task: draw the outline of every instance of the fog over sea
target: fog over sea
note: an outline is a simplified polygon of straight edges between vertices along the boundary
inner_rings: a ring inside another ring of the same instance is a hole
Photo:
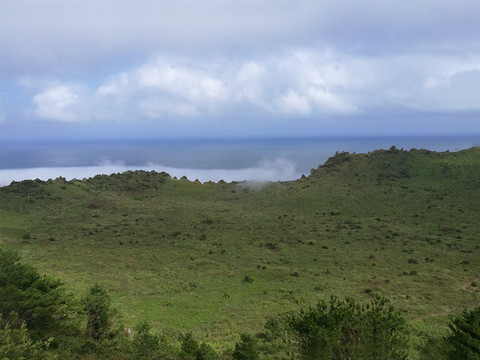
[[[184,140],[87,140],[38,142],[2,140],[0,144],[0,186],[27,179],[54,179],[61,176],[68,180],[92,177],[98,174],[107,174],[123,172],[129,170],[164,171],[177,178],[185,176],[190,180],[210,181],[282,181],[298,179],[303,174],[308,175],[311,169],[317,167],[338,151],[345,151],[353,153],[365,153],[379,149],[389,149],[392,145],[407,150],[414,148],[438,151],[456,151],[480,145],[480,136],[453,137],[395,137],[329,138],[297,138]]]

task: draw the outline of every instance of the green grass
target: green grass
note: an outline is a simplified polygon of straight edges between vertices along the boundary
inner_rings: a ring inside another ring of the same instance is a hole
[[[480,276],[480,148],[475,148],[455,153],[437,153],[424,150],[403,151],[392,148],[367,154],[337,154],[307,177],[295,181],[258,184],[234,183],[200,183],[172,179],[165,173],[130,172],[80,181],[24,181],[0,189],[0,241],[5,246],[19,250],[26,261],[45,273],[62,279],[70,291],[80,296],[95,282],[103,284],[110,292],[124,322],[133,325],[149,319],[157,330],[176,332],[189,331],[219,348],[231,347],[241,332],[260,331],[266,319],[335,295],[366,299],[376,292],[386,297],[414,323],[419,332],[436,327],[444,328],[450,314],[479,304],[480,287],[469,286]],[[244,282],[247,275],[254,281]]]

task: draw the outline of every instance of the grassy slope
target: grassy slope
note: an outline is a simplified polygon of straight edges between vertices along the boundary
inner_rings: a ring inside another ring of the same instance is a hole
[[[151,320],[158,329],[193,331],[196,336],[220,347],[237,340],[238,332],[259,330],[267,317],[316,302],[332,295],[368,298],[372,291],[384,295],[421,327],[444,322],[449,313],[480,304],[478,288],[469,285],[480,276],[479,240],[480,224],[480,148],[454,153],[437,153],[421,150],[406,152],[394,149],[355,155],[343,153],[336,155],[305,178],[290,182],[264,184],[226,183],[200,183],[172,179],[166,174],[132,172],[67,183],[60,181],[27,181],[0,188],[0,242],[20,250],[25,260],[44,272],[63,279],[70,290],[81,296],[93,282],[103,283],[110,292],[126,323],[134,324],[143,319]],[[243,282],[247,274],[254,282]]]

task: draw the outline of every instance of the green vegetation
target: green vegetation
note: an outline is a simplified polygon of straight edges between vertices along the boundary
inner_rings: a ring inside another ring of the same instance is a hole
[[[34,342],[28,334],[25,326],[23,325],[18,329],[11,329],[9,325],[5,325],[0,328],[0,358],[3,360],[23,359],[36,360],[50,360],[57,359],[57,356],[52,352],[48,351],[52,340],[51,339],[45,342],[37,341],[39,342]]]
[[[97,341],[106,335],[111,325],[111,311],[110,307],[111,299],[107,292],[100,285],[96,284],[91,288],[86,296],[83,300],[84,309],[87,319],[87,334],[95,340]]]
[[[20,258],[16,253],[0,250],[0,320],[3,327],[13,326],[20,328],[24,325],[37,337],[44,338],[56,331],[61,327],[68,317],[69,310],[66,305],[67,299],[63,292],[59,281],[47,276],[40,276],[37,270],[30,266],[19,262]]]
[[[449,359],[464,359],[469,360],[480,359],[480,307],[478,307],[469,311],[465,310],[462,314],[454,319],[449,325],[453,333],[447,338],[447,340],[450,346],[449,353]]]
[[[347,298],[343,303],[333,296],[328,305],[324,302],[319,302],[315,308],[311,308],[305,311],[301,311],[299,315],[293,315],[288,320],[288,326],[295,335],[299,344],[301,358],[306,360],[325,359],[406,359],[408,346],[407,339],[407,327],[404,317],[387,304],[387,300],[377,296],[368,304],[360,304],[351,298]]]
[[[334,352],[368,353],[371,328],[356,326],[378,318],[386,334],[392,325],[406,329],[404,338],[385,337],[383,344],[401,344],[408,337],[408,347],[390,358],[439,358],[459,347],[462,336],[452,337],[461,325],[449,318],[479,306],[480,162],[480,149],[439,153],[423,150],[403,151],[393,148],[365,154],[338,153],[308,176],[292,182],[258,183],[235,182],[203,183],[172,179],[168,174],[141,171],[69,181],[62,178],[47,181],[31,180],[13,183],[0,189],[0,283],[3,338],[22,343],[28,342],[60,358],[146,358],[239,359],[248,351],[262,359],[310,358],[300,344],[300,333],[292,324],[306,316],[328,318],[333,311],[344,315],[326,323],[339,331],[346,331],[345,321],[354,325],[355,336]],[[325,322],[312,322],[311,347],[326,350],[324,345],[334,338],[321,338]],[[126,324],[131,324],[133,339],[125,335]],[[377,296],[391,302],[380,306]],[[332,295],[341,300],[326,305]],[[10,249],[21,253],[22,261]]]

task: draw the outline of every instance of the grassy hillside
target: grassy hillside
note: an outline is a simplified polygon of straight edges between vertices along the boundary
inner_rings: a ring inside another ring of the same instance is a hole
[[[453,153],[438,153],[425,150],[403,151],[393,148],[365,154],[338,153],[308,176],[292,182],[260,183],[203,183],[172,179],[168,174],[151,172],[130,172],[67,182],[63,179],[19,182],[0,188],[0,244],[19,250],[25,260],[43,272],[62,279],[73,293],[81,295],[96,281],[109,290],[125,322],[134,325],[141,320],[151,320],[155,328],[174,332],[187,330],[219,347],[231,345],[241,331],[259,331],[267,318],[329,298],[331,294],[364,299],[378,293],[386,297],[416,325],[419,331],[445,322],[450,313],[480,305],[480,260],[480,147]]]

